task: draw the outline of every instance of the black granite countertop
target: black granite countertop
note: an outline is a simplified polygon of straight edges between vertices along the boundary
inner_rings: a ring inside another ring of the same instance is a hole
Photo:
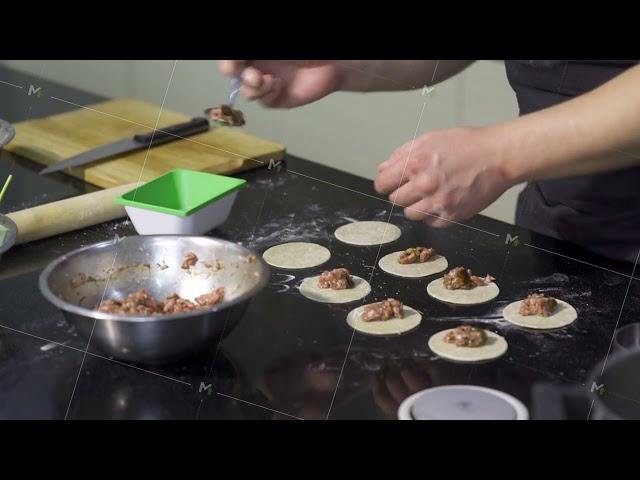
[[[197,357],[163,367],[124,364],[105,357],[65,323],[61,313],[44,299],[36,286],[39,273],[50,260],[76,248],[124,235],[136,235],[130,223],[124,219],[11,249],[0,259],[0,418],[87,419],[393,419],[403,398],[419,390],[437,385],[470,384],[492,387],[514,395],[528,406],[534,418],[549,418],[555,396],[538,394],[550,386],[588,394],[587,376],[594,365],[607,355],[614,328],[636,320],[640,311],[640,283],[631,279],[632,265],[609,261],[576,247],[481,216],[443,230],[431,229],[404,219],[401,211],[376,194],[370,181],[289,155],[284,169],[258,169],[241,175],[249,185],[239,193],[229,221],[209,235],[238,241],[260,253],[272,245],[288,241],[313,241],[327,246],[333,254],[330,265],[347,265],[355,275],[371,279],[372,291],[365,303],[394,295],[425,314],[419,329],[395,338],[376,338],[353,332],[344,319],[354,305],[329,306],[304,299],[296,288],[303,278],[319,273],[323,267],[296,272],[273,269],[268,287],[254,299],[235,330]],[[451,266],[464,265],[479,273],[492,273],[501,289],[498,299],[486,305],[459,308],[436,302],[425,294],[428,279],[399,279],[374,268],[377,259],[404,246],[430,244],[447,257]],[[0,67],[0,116],[11,122],[52,114],[96,102],[103,98]],[[38,176],[38,165],[5,151],[0,156],[0,180],[11,172],[15,178],[1,209],[5,213],[96,189],[63,174]],[[464,321],[483,326],[505,336],[510,350],[497,361],[474,365],[453,363],[436,357],[426,346],[429,335]],[[570,302],[580,312],[578,321],[559,331],[535,332],[508,325],[500,315],[503,307],[536,288]],[[337,226],[355,220],[389,220],[403,230],[401,240],[380,247],[353,247],[338,242],[332,234]],[[588,400],[571,409],[574,418],[588,418]],[[42,87],[43,96],[28,95],[31,83]]]

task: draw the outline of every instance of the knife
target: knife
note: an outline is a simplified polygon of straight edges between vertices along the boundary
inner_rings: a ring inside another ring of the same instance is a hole
[[[124,139],[108,144],[97,147],[47,167],[39,172],[41,174],[46,174],[87,164],[99,160],[101,160],[125,153],[129,153],[147,148],[150,148],[182,138],[204,132],[210,130],[210,124],[208,119],[203,117],[197,117],[187,122],[170,126],[151,132],[143,134],[138,134],[131,138]]]

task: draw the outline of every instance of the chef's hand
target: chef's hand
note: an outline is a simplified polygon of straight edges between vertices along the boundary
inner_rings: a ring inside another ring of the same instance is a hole
[[[435,227],[443,227],[468,218],[479,212],[489,205],[514,183],[508,179],[502,167],[503,161],[499,148],[500,144],[489,127],[477,128],[456,128],[432,131],[422,135],[396,149],[390,157],[379,166],[379,174],[375,182],[375,189],[382,194],[388,194],[391,201],[404,208],[404,214],[409,219],[423,222]]]
[[[221,60],[218,67],[225,75],[234,76],[242,73],[242,85],[240,91],[243,96],[249,100],[259,100],[264,106],[279,108],[293,108],[316,101],[338,90],[340,85],[340,70],[336,61],[268,60]]]

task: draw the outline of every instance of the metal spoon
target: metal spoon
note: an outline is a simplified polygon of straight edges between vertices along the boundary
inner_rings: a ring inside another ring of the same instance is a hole
[[[242,81],[241,75],[236,75],[232,81],[231,91],[229,95],[228,105],[231,109],[234,106]],[[204,110],[204,112],[207,117],[210,118],[210,113],[213,109],[219,107],[210,107]],[[226,125],[231,125],[230,123],[225,121],[221,119],[216,119],[215,122]]]
[[[238,75],[233,79],[232,84],[231,91],[229,97],[229,101],[228,106],[233,107],[235,103],[237,95],[239,91],[242,81],[241,75]]]

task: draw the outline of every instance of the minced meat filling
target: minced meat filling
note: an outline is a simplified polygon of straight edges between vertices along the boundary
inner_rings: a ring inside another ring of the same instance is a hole
[[[223,301],[225,292],[224,287],[220,287],[211,292],[199,296],[193,301],[187,300],[174,293],[168,296],[163,303],[153,298],[145,288],[130,294],[122,301],[110,299],[102,301],[96,310],[106,313],[144,316],[179,313],[209,308]]]
[[[100,312],[111,313],[131,315],[150,315],[162,313],[163,304],[152,297],[146,289],[142,289],[128,295],[125,299],[121,301],[109,299],[102,301],[98,308]]]
[[[444,287],[451,290],[460,289],[470,289],[476,286],[485,286],[494,281],[495,279],[488,274],[483,278],[473,275],[472,271],[463,267],[455,267],[446,274],[444,275],[443,280]]]
[[[444,341],[447,343],[451,343],[460,347],[478,347],[483,345],[486,343],[487,337],[486,333],[483,329],[467,325],[462,325],[445,334]]]
[[[234,126],[241,126],[245,124],[244,114],[240,110],[236,110],[227,105],[220,105],[220,106],[213,108],[209,111],[209,118],[212,120],[225,123]]]
[[[195,266],[198,261],[198,258],[195,253],[191,252],[187,252],[189,253],[185,254],[181,268],[187,270],[193,266]]]
[[[353,288],[354,284],[349,271],[345,268],[338,268],[330,271],[326,271],[321,274],[318,283],[319,288],[337,290]]]
[[[557,306],[557,300],[551,297],[547,297],[542,293],[532,293],[526,297],[522,302],[519,311],[520,314],[525,316],[536,315],[547,317],[553,314],[553,312]]]
[[[400,254],[398,261],[401,264],[423,263],[427,261],[436,254],[435,248],[417,247],[412,247],[414,248],[409,248]]]
[[[403,318],[404,314],[403,309],[403,305],[400,301],[390,298],[381,302],[372,304],[365,307],[361,316],[362,320],[367,322],[372,321],[385,321],[394,318]]]

